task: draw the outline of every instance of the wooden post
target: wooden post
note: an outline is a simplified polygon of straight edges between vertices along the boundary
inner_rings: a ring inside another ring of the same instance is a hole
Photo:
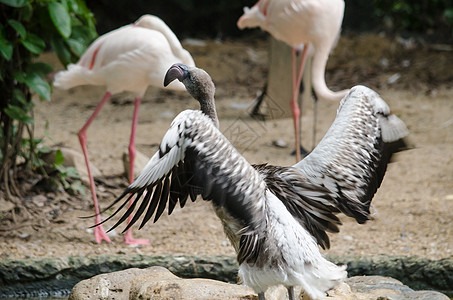
[[[292,96],[292,63],[291,54],[292,49],[285,43],[277,40],[271,36],[269,60],[269,67],[267,85],[262,105],[261,104],[260,112],[266,116],[266,118],[271,119],[288,118],[292,117],[290,105],[290,100]],[[303,77],[304,91],[301,99],[311,99],[311,77],[308,70],[311,68],[311,59],[307,59]]]

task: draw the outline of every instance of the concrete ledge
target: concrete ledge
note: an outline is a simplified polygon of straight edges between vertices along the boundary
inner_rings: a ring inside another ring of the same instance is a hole
[[[87,257],[81,256],[57,258],[14,260],[5,259],[0,261],[0,298],[27,296],[48,296],[69,294],[70,289],[78,282],[99,274],[133,268],[146,268],[152,266],[163,266],[179,277],[190,278],[207,278],[230,282],[236,282],[237,270],[238,266],[234,257],[230,256],[155,256],[137,255],[135,256],[103,256]],[[438,260],[431,260],[423,258],[398,256],[381,256],[365,257],[349,256],[345,257],[327,256],[332,261],[337,264],[348,264],[348,276],[369,275],[375,275],[388,276],[399,280],[414,290],[426,289],[431,290],[436,290],[451,296],[453,292],[453,258],[446,258]]]

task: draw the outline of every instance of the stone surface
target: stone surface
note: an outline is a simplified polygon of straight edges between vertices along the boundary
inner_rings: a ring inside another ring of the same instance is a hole
[[[390,277],[378,276],[357,276],[346,279],[346,281],[349,285],[351,289],[355,294],[357,300],[407,300],[411,299],[426,300],[450,300],[447,296],[441,293],[434,291],[415,291],[403,284],[399,281]]]
[[[79,256],[21,260],[5,259],[0,260],[0,298],[9,297],[36,297],[44,295],[67,295],[76,283],[99,274],[107,273],[124,270],[130,268],[146,268],[150,266],[161,266],[165,267],[178,276],[185,278],[209,278],[229,282],[236,282],[238,265],[234,256],[160,256],[138,255],[133,256],[121,255],[116,256],[106,255],[104,256]],[[452,294],[453,280],[453,259],[447,258],[435,261],[421,258],[407,257],[338,257],[328,256],[329,259],[337,264],[348,264],[348,276],[377,274],[397,278],[413,289],[420,290],[429,289]],[[347,285],[344,290],[328,292],[338,299],[350,299],[344,297],[348,294]],[[366,288],[362,286],[359,291],[358,285],[360,276],[352,281],[347,282],[359,293]],[[286,295],[286,290],[282,288],[271,292],[280,295]],[[437,295],[429,290],[429,295],[433,297]],[[418,298],[423,296],[422,292],[417,292]],[[387,280],[387,286],[394,281]],[[419,299],[430,299],[425,297]]]
[[[92,278],[79,282],[73,289],[68,300],[95,300],[99,299],[106,300],[115,300],[166,299],[247,299],[258,299],[257,295],[249,288],[243,285],[231,284],[215,280],[198,278],[190,279],[185,279],[178,277],[165,268],[156,266],[145,269],[139,269],[135,268],[122,271],[98,275]],[[326,294],[325,300],[404,300],[408,299],[431,300],[450,300],[447,296],[435,291],[415,291],[393,278],[380,276],[357,276],[348,279]],[[266,300],[287,299],[286,287],[280,286],[269,289],[266,293]],[[296,288],[295,293],[302,299],[306,300],[311,298],[304,296],[300,288]]]
[[[256,297],[253,290],[244,286],[208,279],[182,279],[174,275],[169,271],[162,267],[151,267],[146,274],[140,276],[136,276],[132,282],[129,297],[130,300],[147,299],[197,299],[201,300],[206,299],[255,299]]]
[[[228,299],[253,299],[257,298],[253,291],[247,287],[208,279],[182,279],[176,276],[166,269],[162,267],[155,266],[145,269],[137,269],[135,268],[122,271],[98,275],[92,278],[80,282],[73,288],[68,300],[95,300],[99,299],[103,300],[150,299]]]

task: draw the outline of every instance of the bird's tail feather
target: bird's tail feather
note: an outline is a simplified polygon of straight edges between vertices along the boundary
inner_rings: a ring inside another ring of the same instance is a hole
[[[382,123],[381,127],[382,129],[382,135],[383,141],[387,143],[396,141],[405,137],[409,134],[409,132],[404,122],[395,115],[390,115],[386,118],[381,118],[380,120]]]
[[[53,86],[62,89],[69,89],[76,86],[88,84],[93,84],[93,79],[90,71],[85,68],[75,64],[69,64],[67,70],[58,72],[55,76],[55,81],[54,79]]]
[[[313,269],[305,273],[303,277],[303,282],[305,283],[302,287],[305,293],[309,295],[314,299],[322,298],[325,297],[325,292],[335,287],[347,277],[346,266],[338,266],[325,259],[317,264],[311,265],[310,268]]]

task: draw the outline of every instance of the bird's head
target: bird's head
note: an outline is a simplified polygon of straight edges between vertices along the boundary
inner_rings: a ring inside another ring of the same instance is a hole
[[[207,72],[202,69],[195,67],[191,67],[181,63],[176,63],[171,66],[168,70],[165,76],[164,81],[164,86],[166,86],[176,79],[183,83],[190,95],[200,102],[214,99],[215,87],[210,76]]]

